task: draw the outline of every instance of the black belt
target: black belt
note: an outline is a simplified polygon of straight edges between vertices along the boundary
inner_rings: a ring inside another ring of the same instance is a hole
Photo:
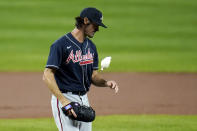
[[[69,93],[69,92],[76,95],[84,95],[88,92],[84,91],[73,91],[61,90],[62,93]]]

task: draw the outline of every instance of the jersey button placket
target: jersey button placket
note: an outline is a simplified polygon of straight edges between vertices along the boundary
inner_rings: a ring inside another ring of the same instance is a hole
[[[87,83],[86,84],[84,83],[86,86],[88,84],[88,80],[87,71],[87,65],[86,63],[83,67],[84,76],[84,80],[86,81],[83,81]],[[86,44],[87,44],[89,43],[84,44],[86,43],[83,43],[82,48],[83,54],[86,55]],[[87,86],[86,88],[88,88]]]
[[[85,70],[84,65],[81,65],[82,69],[83,77],[83,83],[85,91],[87,91],[85,84],[85,79],[86,81],[85,76],[86,78],[85,74]],[[84,44],[83,42],[81,46],[82,56],[85,55],[85,51]]]

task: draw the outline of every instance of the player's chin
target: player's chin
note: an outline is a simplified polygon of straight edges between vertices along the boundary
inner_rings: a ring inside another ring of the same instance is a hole
[[[88,34],[89,39],[90,38],[93,38],[95,33],[95,32]]]

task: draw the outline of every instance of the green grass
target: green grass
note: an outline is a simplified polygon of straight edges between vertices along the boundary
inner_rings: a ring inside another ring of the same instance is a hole
[[[197,72],[197,18],[196,14],[197,10],[197,0],[191,0],[139,0],[87,0],[83,1],[49,0],[1,0],[0,5],[0,71],[42,71],[46,63],[50,45],[57,39],[65,33],[71,31],[74,27],[74,17],[79,15],[79,12],[85,7],[94,6],[103,11],[104,17],[104,23],[110,28],[104,29],[102,27],[93,40],[97,46],[100,55],[100,59],[106,56],[112,56],[112,60],[111,67],[106,71],[119,71],[142,72]]]
[[[98,116],[94,122],[93,123],[93,131],[196,131],[197,129],[197,116],[191,116],[163,115],[114,115],[110,116]],[[49,118],[41,118],[39,119],[0,119],[0,129],[4,131],[52,131],[57,130],[56,126],[53,119]]]

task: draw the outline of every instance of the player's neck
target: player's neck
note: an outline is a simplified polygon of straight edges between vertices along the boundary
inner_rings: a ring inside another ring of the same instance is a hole
[[[85,38],[83,31],[79,30],[80,29],[75,28],[71,33],[75,39],[81,43],[83,43]]]

